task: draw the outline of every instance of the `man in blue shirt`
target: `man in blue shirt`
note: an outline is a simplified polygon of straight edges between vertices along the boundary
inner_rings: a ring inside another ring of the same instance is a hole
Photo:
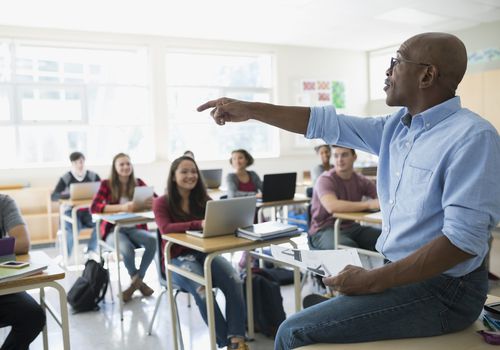
[[[303,108],[244,102],[225,98],[210,101],[199,107],[199,111],[212,107],[211,115],[218,124],[256,119],[311,138],[322,138],[328,143],[367,151],[379,156],[377,187],[383,218],[382,233],[375,247],[389,260],[383,267],[371,270],[349,266],[337,275],[323,279],[324,283],[343,294],[291,316],[279,328],[274,349],[290,349],[313,343],[346,343],[412,337],[433,336],[462,330],[472,324],[480,314],[487,292],[487,273],[484,263],[491,231],[500,219],[500,186],[496,183],[500,169],[500,139],[494,127],[476,114],[461,107],[459,97],[455,96],[456,89],[466,71],[467,57],[465,46],[457,37],[444,33],[425,33],[410,38],[401,45],[386,72],[385,89],[389,106],[404,106],[391,116],[376,118],[359,118],[337,114],[333,107]]]

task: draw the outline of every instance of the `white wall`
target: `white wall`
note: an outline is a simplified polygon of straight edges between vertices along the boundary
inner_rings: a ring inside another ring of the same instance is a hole
[[[164,63],[163,55],[165,48],[171,47],[182,48],[199,48],[221,50],[266,52],[276,54],[276,104],[296,104],[300,79],[326,79],[344,81],[346,88],[347,112],[355,114],[366,114],[366,107],[368,100],[367,71],[367,57],[365,52],[254,44],[216,41],[181,39],[155,36],[133,35],[122,35],[106,33],[93,33],[0,26],[0,38],[28,39],[112,45],[143,45],[148,47],[151,55],[153,106],[157,160],[151,164],[136,164],[135,169],[136,176],[143,178],[148,183],[154,185],[158,193],[163,191],[169,164],[167,157],[167,129],[166,112],[168,107],[165,100]],[[303,170],[308,170],[318,161],[312,149],[294,147],[293,134],[281,131],[281,158],[277,159],[258,159],[253,168],[260,174],[288,171],[297,171],[300,180]],[[56,168],[24,169],[9,169],[0,171],[0,184],[25,182],[35,186],[54,186],[58,178],[68,168]],[[199,162],[201,168],[223,168],[225,172],[230,171],[229,163],[225,161]],[[105,178],[109,173],[110,167],[90,167]]]

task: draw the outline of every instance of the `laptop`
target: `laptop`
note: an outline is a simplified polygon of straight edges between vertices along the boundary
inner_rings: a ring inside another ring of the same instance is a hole
[[[14,252],[15,246],[15,237],[10,237],[0,238],[0,262],[2,262],[16,259],[15,256]]]
[[[140,206],[144,205],[145,201],[148,199],[153,198],[154,194],[154,188],[149,186],[136,186],[134,190],[134,193],[132,201]]]
[[[197,237],[206,238],[224,235],[234,234],[237,228],[253,225],[256,207],[256,199],[253,195],[248,197],[244,197],[220,200],[216,200],[208,201],[205,212],[205,226],[203,231],[189,230],[186,233]]]
[[[70,184],[70,189],[69,187],[70,195],[70,199],[77,200],[92,199],[97,192],[100,186],[100,182],[85,182],[81,183],[74,183]]]
[[[262,202],[267,202],[287,200],[293,199],[295,195],[296,181],[297,174],[295,173],[290,173],[268,174],[264,175],[263,180]]]
[[[212,189],[216,189],[220,187],[222,178],[222,169],[203,169],[205,170],[200,170],[203,180],[206,185],[207,188]]]

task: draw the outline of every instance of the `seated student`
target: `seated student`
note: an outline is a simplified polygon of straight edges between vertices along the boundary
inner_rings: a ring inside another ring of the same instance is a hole
[[[311,175],[312,185],[314,186],[319,176],[325,171],[330,170],[334,166],[330,163],[331,155],[332,155],[331,150],[331,146],[327,144],[325,144],[314,147],[316,154],[320,156],[321,164],[317,165],[311,169]]]
[[[309,243],[312,249],[334,249],[334,226],[335,220],[331,215],[336,212],[354,212],[372,209],[379,209],[376,188],[373,182],[362,175],[354,172],[353,165],[357,157],[354,149],[333,146],[333,152],[335,167],[323,173],[318,179],[315,186],[311,204],[311,224],[309,232]],[[341,225],[339,244],[370,250],[375,250],[375,244],[382,230],[369,226],[363,226],[356,223],[343,221]],[[363,195],[373,199],[362,201]]]
[[[69,198],[69,189],[71,184],[75,183],[79,183],[100,181],[99,175],[91,171],[85,169],[85,156],[80,152],[74,152],[70,154],[69,158],[71,162],[71,170],[61,176],[56,186],[51,195],[51,200],[56,201],[60,199],[65,199]],[[87,251],[96,251],[97,245],[97,236],[94,223],[93,224],[91,215],[88,209],[81,209],[77,211],[77,222],[79,231],[84,228],[93,228],[91,237],[88,243]],[[68,256],[71,255],[73,248],[72,222],[65,221],[65,226],[67,246]],[[71,217],[72,208],[67,208],[65,211],[65,215]]]
[[[193,159],[195,159],[194,154],[192,151],[188,150],[186,150],[183,154],[183,156],[187,156]]]
[[[231,152],[230,165],[235,169],[235,173],[231,173],[227,174],[226,179],[228,198],[247,196],[252,196],[262,191],[262,182],[259,176],[253,171],[246,170],[246,169],[254,163],[253,157],[244,149],[238,149]]]
[[[20,292],[0,296],[0,327],[12,326],[11,330],[0,349],[5,350],[22,350],[29,349],[29,345],[38,335],[42,330],[46,321],[45,313],[37,302],[25,292]],[[14,200],[6,195],[0,194],[0,238],[10,236],[15,238],[15,245],[14,249],[16,254],[28,254],[30,246],[30,239],[28,230],[22,218],[19,210]]]
[[[192,158],[183,156],[173,161],[168,176],[166,194],[154,200],[153,208],[157,224],[162,234],[181,232],[191,229],[202,229],[204,225],[204,215],[207,201],[210,200],[196,164]],[[228,349],[249,349],[244,341],[245,337],[245,305],[243,297],[242,282],[238,275],[229,262],[223,256],[218,256],[213,260],[212,265],[213,286],[218,288],[223,292],[226,299],[226,318],[215,301],[215,326],[217,343],[219,347],[227,346]],[[172,248],[172,264],[180,266],[203,276],[206,254],[181,246],[175,245]],[[173,272],[173,282],[193,295],[205,323],[207,323],[206,304],[204,287],[195,282]]]
[[[152,199],[146,201],[144,207],[139,207],[132,201],[135,187],[147,185],[140,179],[135,178],[132,165],[129,156],[123,153],[119,153],[113,159],[110,177],[102,181],[99,189],[92,203],[91,208],[91,213],[106,213],[131,212],[151,209],[152,205]],[[132,297],[133,293],[138,290],[145,296],[150,296],[154,292],[143,280],[147,270],[154,258],[156,247],[156,236],[147,230],[147,225],[138,225],[134,227],[122,227],[119,232],[119,248],[124,260],[124,263],[131,278],[131,285],[121,293],[124,302],[129,301]],[[102,239],[106,241],[109,245],[114,246],[114,226],[103,221],[101,225],[100,232]],[[139,269],[136,268],[135,261],[135,248],[144,247],[145,249],[140,265]]]

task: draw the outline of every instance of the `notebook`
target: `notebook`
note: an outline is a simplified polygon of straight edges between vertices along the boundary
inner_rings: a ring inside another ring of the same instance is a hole
[[[22,268],[10,268],[0,267],[0,282],[3,282],[13,280],[32,275],[40,273],[47,268],[47,265],[39,264],[34,264],[30,263],[30,265]]]
[[[216,189],[220,187],[222,178],[222,169],[203,169],[205,170],[200,170],[203,180],[207,188],[212,189]]]
[[[297,173],[281,173],[277,174],[268,174],[264,175],[263,181],[262,202],[270,202],[275,201],[288,200],[293,199],[295,194],[296,180]]]
[[[224,235],[234,234],[237,228],[249,226],[253,223],[256,209],[256,198],[252,196],[250,197],[244,197],[220,200],[216,200],[208,201],[205,212],[205,226],[203,231],[190,230],[186,231],[187,234],[203,238],[214,237]]]
[[[134,190],[133,201],[135,203],[139,205],[140,206],[144,206],[146,200],[152,198],[153,198],[154,193],[154,189],[153,187],[143,186],[136,186]]]
[[[15,260],[14,248],[15,246],[15,238],[13,237],[6,237],[0,239],[0,262],[8,261],[11,260]]]
[[[70,199],[77,200],[92,199],[97,192],[100,186],[100,182],[85,182],[81,183],[72,183],[69,188],[70,194]]]

